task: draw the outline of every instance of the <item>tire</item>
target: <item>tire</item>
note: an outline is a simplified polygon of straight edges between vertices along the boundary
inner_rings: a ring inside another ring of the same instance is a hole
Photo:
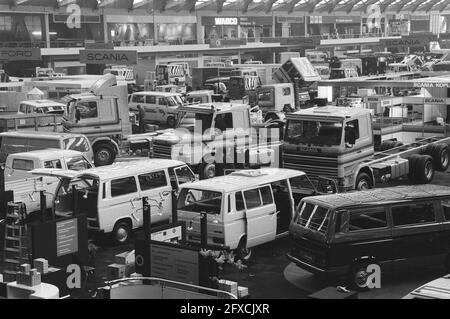
[[[215,165],[214,163],[207,164],[209,163],[205,163],[200,166],[200,172],[199,170],[200,179],[203,180],[212,178],[216,176],[216,172]]]
[[[450,165],[450,149],[448,145],[444,144],[436,144],[438,145],[433,145],[433,146],[430,153],[426,153],[431,156],[432,156],[434,164],[435,170],[442,172],[443,172],[447,171]]]
[[[368,263],[359,263],[350,268],[347,279],[347,284],[350,289],[361,292],[369,290],[367,286],[367,278],[368,274],[367,271]]]
[[[448,254],[446,258],[444,266],[445,268],[446,273],[449,274],[450,274],[450,254]]]
[[[415,154],[417,155],[412,155],[412,156],[408,158],[409,162],[409,172],[408,176],[409,180],[411,183],[415,183],[417,182],[416,177],[415,170],[416,172],[416,164],[421,155]]]
[[[251,257],[252,253],[252,249],[247,247],[247,241],[246,237],[243,237],[240,241],[238,246],[236,250],[236,255],[238,260],[244,261],[248,261]]]
[[[113,164],[116,158],[116,154],[115,150],[111,147],[107,145],[101,145],[97,147],[96,146],[94,153],[95,162],[95,166],[104,166]]]
[[[355,185],[355,188],[357,191],[366,190],[373,188],[372,181],[370,177],[367,173],[362,172],[358,174]]]
[[[396,143],[399,143],[396,141],[391,141],[387,140],[389,141],[383,141],[380,147],[380,150],[381,152],[391,150],[389,149],[395,148]]]
[[[421,155],[421,156],[417,158],[413,172],[415,181],[420,184],[426,184],[431,183],[434,177],[435,170],[434,169],[433,159],[431,156],[425,155]]]
[[[115,244],[122,245],[127,243],[131,237],[132,231],[129,223],[124,221],[118,221],[114,227],[112,234],[112,239]]]
[[[170,116],[167,118],[167,122],[166,122],[168,127],[171,128],[175,128],[176,126],[176,120],[174,116]]]

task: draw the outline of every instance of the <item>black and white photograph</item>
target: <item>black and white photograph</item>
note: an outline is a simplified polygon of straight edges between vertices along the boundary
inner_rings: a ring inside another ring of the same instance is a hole
[[[155,305],[165,300],[168,318],[271,318],[317,300],[450,299],[450,0],[0,0],[0,299],[120,300],[148,300]]]

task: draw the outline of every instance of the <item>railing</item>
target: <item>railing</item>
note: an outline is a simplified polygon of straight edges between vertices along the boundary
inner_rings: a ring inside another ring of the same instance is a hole
[[[148,284],[152,285],[153,284],[159,285],[161,288],[161,299],[164,299],[165,294],[164,293],[164,289],[176,288],[181,289],[185,291],[197,291],[201,294],[208,294],[208,295],[223,299],[238,299],[237,296],[225,291],[204,287],[199,286],[191,284],[174,281],[153,277],[135,277],[131,278],[124,278],[111,281],[105,282],[107,286],[102,288],[114,289],[113,285],[117,285],[123,283],[128,283],[136,285]]]

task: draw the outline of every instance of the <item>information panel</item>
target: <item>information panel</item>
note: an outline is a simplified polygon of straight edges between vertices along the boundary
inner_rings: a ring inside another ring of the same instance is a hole
[[[57,222],[56,225],[57,247],[57,255],[58,257],[78,252],[78,224],[77,219],[71,219],[65,221]]]
[[[152,242],[151,247],[151,266],[151,276],[169,280],[177,281],[197,285],[199,284],[199,255],[198,251],[185,249],[181,249],[164,245],[159,245]]]

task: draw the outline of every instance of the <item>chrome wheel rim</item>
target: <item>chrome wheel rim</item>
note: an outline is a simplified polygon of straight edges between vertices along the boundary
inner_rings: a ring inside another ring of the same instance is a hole
[[[367,280],[368,276],[367,272],[365,270],[361,269],[356,272],[355,275],[354,281],[357,287],[360,288],[365,288],[367,284]]]
[[[449,162],[449,155],[447,150],[444,150],[441,155],[441,162],[443,167],[447,167],[447,166]]]
[[[98,160],[104,162],[109,160],[110,156],[109,152],[105,150],[101,150],[101,151],[97,153],[97,156]]]
[[[128,233],[126,229],[122,227],[118,229],[116,233],[116,237],[117,241],[121,243],[125,242],[128,238]]]
[[[205,175],[208,179],[212,178],[216,176],[216,172],[215,167],[214,165],[208,165],[205,169]]]
[[[433,173],[433,169],[432,164],[429,160],[425,166],[425,173],[427,180],[431,180]]]
[[[370,189],[369,184],[365,179],[361,179],[363,180],[360,180],[358,184],[357,189],[361,191],[362,190],[366,190]]]

